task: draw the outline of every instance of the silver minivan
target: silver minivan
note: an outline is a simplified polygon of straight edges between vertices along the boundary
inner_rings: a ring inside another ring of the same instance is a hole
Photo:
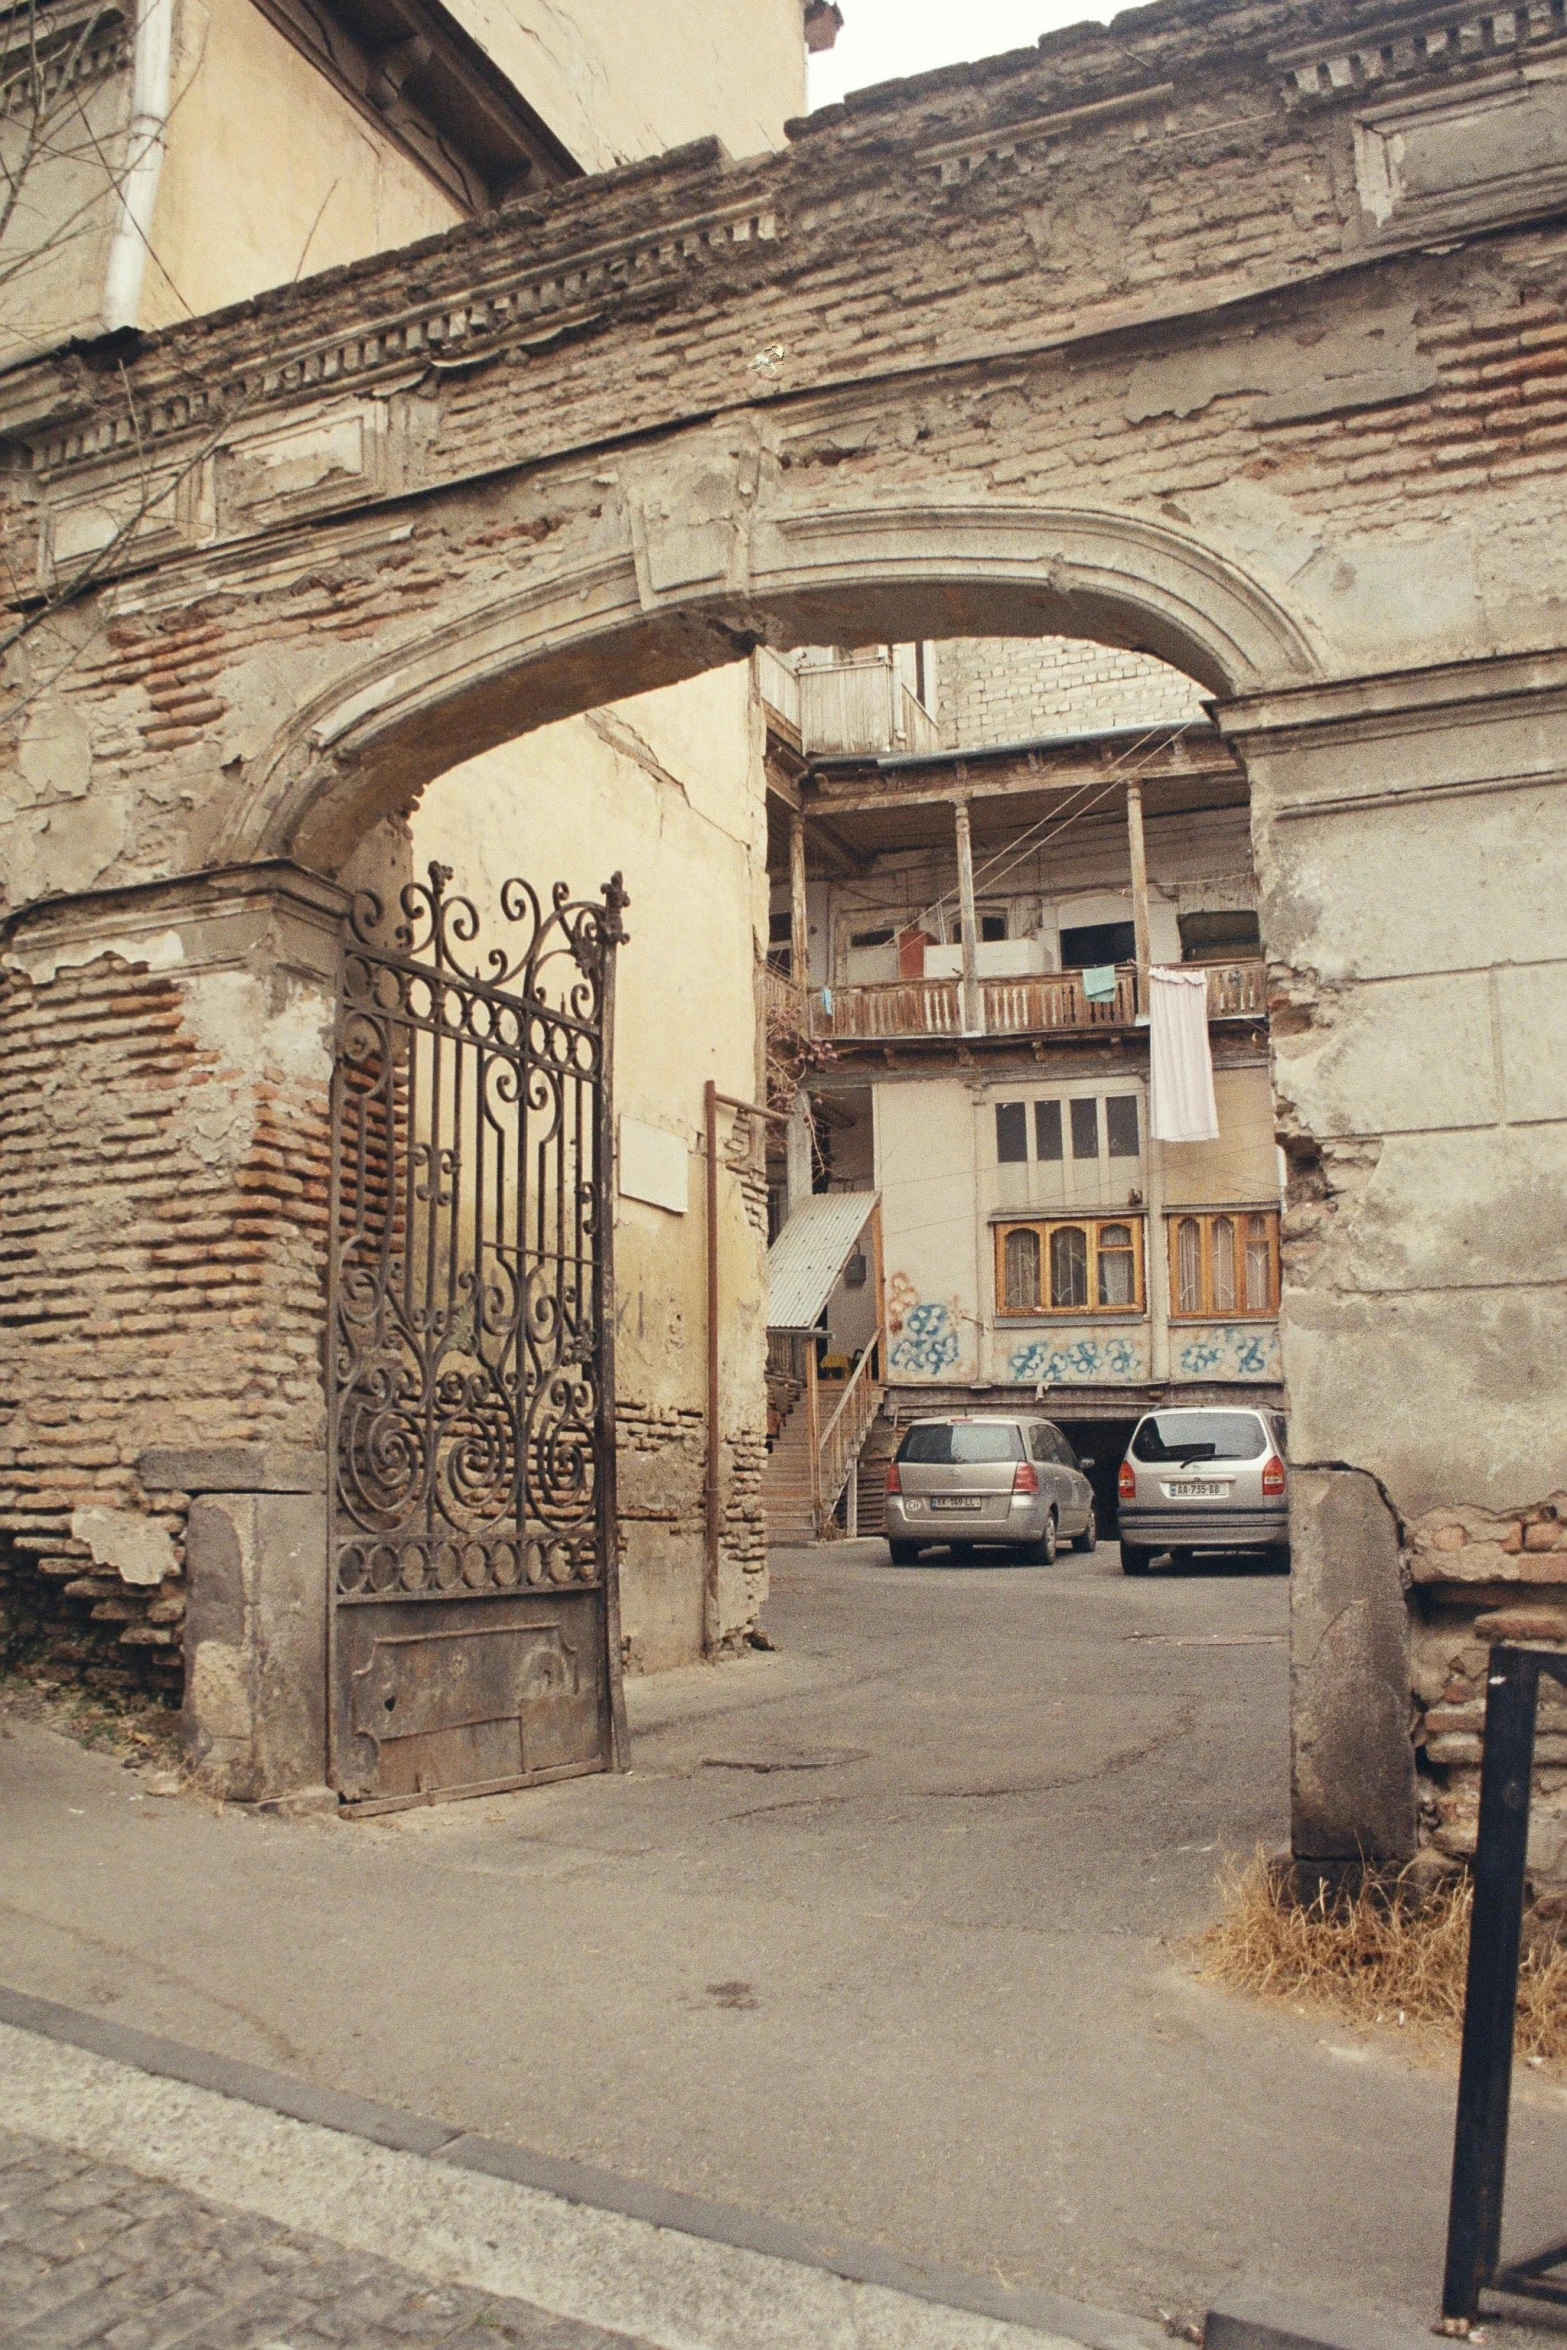
[[[886,1532],[894,1564],[913,1564],[923,1548],[945,1543],[960,1551],[979,1545],[998,1545],[1034,1563],[1053,1564],[1059,1538],[1070,1538],[1074,1549],[1092,1553],[1098,1539],[1094,1494],[1068,1439],[1054,1423],[1032,1416],[966,1415],[915,1420],[908,1426],[887,1472]]]
[[[1152,1411],[1139,1420],[1118,1473],[1120,1564],[1127,1575],[1145,1574],[1158,1553],[1170,1552],[1177,1566],[1198,1552],[1263,1552],[1276,1568],[1288,1569],[1289,1557],[1284,1424],[1277,1413],[1265,1408],[1195,1407]]]

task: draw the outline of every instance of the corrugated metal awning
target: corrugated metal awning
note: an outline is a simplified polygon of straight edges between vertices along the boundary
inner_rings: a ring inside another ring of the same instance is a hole
[[[805,1332],[815,1327],[845,1265],[876,1208],[879,1195],[874,1192],[843,1192],[813,1195],[796,1208],[768,1252],[768,1329]]]

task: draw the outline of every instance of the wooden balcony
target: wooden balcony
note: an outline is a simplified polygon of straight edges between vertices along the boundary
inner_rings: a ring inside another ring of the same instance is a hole
[[[1126,965],[1117,967],[1114,997],[1101,1003],[1088,1001],[1079,972],[981,981],[985,1030],[988,1036],[1131,1029],[1136,1023],[1136,968]],[[812,1034],[819,1037],[855,1041],[962,1035],[960,982],[952,978],[888,982],[832,990],[830,1012],[819,995],[811,1001]],[[1209,1019],[1267,1017],[1266,966],[1259,961],[1210,965],[1207,970]]]
[[[769,1036],[808,1036],[812,1031],[812,1016],[805,990],[790,977],[769,963],[759,965],[758,978],[761,1005],[766,1031]]]

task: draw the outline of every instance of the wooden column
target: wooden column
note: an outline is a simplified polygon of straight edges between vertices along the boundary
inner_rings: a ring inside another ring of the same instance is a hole
[[[808,938],[806,877],[805,826],[803,813],[797,808],[790,812],[790,922],[791,978],[803,990],[809,988]]]
[[[1150,1323],[1151,1375],[1155,1381],[1168,1379],[1170,1370],[1170,1286],[1165,1214],[1165,1174],[1162,1144],[1149,1132],[1144,1136],[1146,1177],[1145,1288]],[[1136,997],[1139,1013],[1149,1012],[1151,948],[1149,901],[1141,783],[1127,782],[1127,818],[1137,966]],[[1150,1119],[1151,1090],[1143,1115]]]
[[[977,963],[978,930],[975,902],[970,813],[966,800],[955,800],[954,811],[958,870],[962,974],[960,988],[963,1034],[979,1035],[984,1031],[983,1006]]]
[[[1127,785],[1127,816],[1137,971],[1137,1006],[1140,1011],[1148,1010],[1148,972],[1151,960],[1151,943],[1148,884],[1143,821],[1142,787],[1139,781],[1129,781]]]
[[[824,1534],[820,1443],[821,1433],[817,1354],[817,1333],[813,1330],[807,1334],[805,1348],[805,1394],[810,1471],[811,1514],[816,1536],[821,1539]]]

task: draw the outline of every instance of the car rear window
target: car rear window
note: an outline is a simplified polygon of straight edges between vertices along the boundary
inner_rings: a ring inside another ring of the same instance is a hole
[[[1008,1423],[922,1423],[908,1429],[897,1454],[900,1462],[921,1465],[966,1465],[1022,1459],[1023,1451],[1020,1429]]]
[[[1135,1432],[1131,1449],[1135,1458],[1148,1462],[1165,1462],[1193,1457],[1248,1461],[1259,1457],[1269,1446],[1269,1437],[1261,1418],[1249,1412],[1188,1410],[1149,1414]]]

